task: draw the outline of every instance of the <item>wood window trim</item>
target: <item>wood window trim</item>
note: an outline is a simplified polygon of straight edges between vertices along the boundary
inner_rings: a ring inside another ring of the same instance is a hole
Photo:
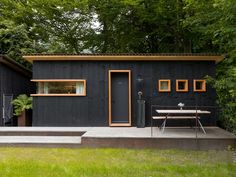
[[[193,79],[194,92],[206,92],[206,80],[200,79],[195,79],[194,81]],[[196,86],[197,82],[201,82],[203,84],[202,88],[203,87],[202,89],[197,89]]]
[[[86,85],[87,83],[85,79],[33,79],[30,81],[35,82],[39,82],[37,83],[42,82],[83,82],[84,84],[84,93],[82,94],[31,94],[29,95],[34,97],[37,96],[46,96],[44,97],[52,96],[73,96],[71,97],[78,96],[86,96],[86,88],[87,90]]]
[[[69,96],[73,97],[78,96],[87,96],[84,94],[31,94],[29,95],[34,97],[38,96],[42,96],[46,97],[55,96]]]
[[[189,91],[188,80],[184,79],[179,79],[177,80],[176,81],[176,92],[188,92]],[[183,89],[179,89],[179,82],[184,82],[185,88]]]
[[[31,82],[80,82],[84,81],[86,84],[86,80],[84,79],[32,79]]]
[[[214,61],[217,63],[223,60],[225,56],[217,55],[207,56],[201,55],[203,56],[197,55],[147,55],[124,55],[126,54],[120,55],[111,55],[107,54],[103,55],[96,55],[90,54],[92,55],[27,55],[23,56],[24,59],[32,63],[34,62],[32,61],[61,61],[65,60],[66,61],[70,60],[85,61],[146,61],[144,62],[151,61],[201,61]]]
[[[110,123],[109,126],[112,127],[130,127],[131,125],[131,123]]]
[[[169,79],[161,79],[159,80],[158,81],[158,91],[161,92],[171,92],[171,80]],[[161,87],[161,82],[168,82],[168,89],[166,90],[162,90]]]
[[[109,94],[108,102],[109,118],[109,126],[112,127],[120,127],[131,126],[131,70],[109,70],[108,73],[108,96]],[[128,73],[129,85],[128,83],[129,95],[129,105],[128,103],[129,107],[129,122],[127,123],[112,123],[112,108],[111,103],[112,99],[111,82],[111,73]]]

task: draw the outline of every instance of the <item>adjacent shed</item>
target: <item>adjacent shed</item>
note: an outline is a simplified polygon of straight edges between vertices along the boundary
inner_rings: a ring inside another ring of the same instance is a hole
[[[0,122],[0,126],[11,125],[16,125],[13,120],[13,109],[11,103],[12,99],[13,99],[20,94],[28,94],[28,95],[34,91],[34,83],[30,82],[30,78],[32,77],[32,72],[28,69],[24,67],[12,59],[6,56],[7,55],[1,55],[0,53],[0,100],[1,98],[0,105],[1,107],[0,112],[1,118]]]
[[[138,92],[146,103],[145,114],[145,125],[150,127],[151,105],[174,106],[181,102],[188,106],[215,106],[215,91],[210,85],[206,83],[205,76],[208,75],[214,77],[216,64],[222,60],[223,56],[216,55],[194,54],[91,54],[69,55],[43,55],[38,54],[24,56],[25,59],[33,63],[33,77],[32,82],[37,83],[37,92],[33,94],[33,126],[137,126],[137,101],[139,98]],[[214,115],[211,119],[203,120],[203,125],[212,126],[216,125],[216,118]],[[173,126],[182,126],[186,123],[180,122],[174,122]]]

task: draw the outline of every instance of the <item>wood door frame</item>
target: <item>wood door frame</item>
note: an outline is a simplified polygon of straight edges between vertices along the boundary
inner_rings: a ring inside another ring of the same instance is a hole
[[[113,127],[118,126],[131,126],[131,70],[109,70],[108,75],[108,89],[109,95],[108,93],[109,97],[108,95],[109,99],[108,101],[109,109],[108,107],[109,111],[109,126]],[[129,122],[127,123],[112,123],[112,109],[111,102],[112,98],[110,97],[112,97],[111,82],[112,81],[111,74],[113,73],[128,73],[128,92],[129,96],[128,100],[129,104],[128,102],[129,116],[128,120]]]

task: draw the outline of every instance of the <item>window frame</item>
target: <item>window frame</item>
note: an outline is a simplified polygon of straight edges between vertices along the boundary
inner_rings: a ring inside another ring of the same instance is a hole
[[[83,82],[84,88],[84,92],[81,94],[75,94],[77,93],[70,94],[62,93],[64,94],[54,93],[48,93],[50,94],[41,93],[31,94],[31,96],[86,96],[86,79],[34,79],[30,81],[38,83],[43,82]]]
[[[158,82],[158,91],[161,92],[171,92],[171,80],[169,79],[159,79]],[[161,82],[167,82],[168,84],[168,89],[164,90],[161,89]]]
[[[186,79],[177,79],[176,82],[176,92],[188,92],[189,91],[189,87],[188,80]],[[179,89],[179,82],[184,82],[185,88],[183,89]]]
[[[206,92],[206,80],[202,79],[195,79],[193,80],[193,84],[194,90],[193,88],[194,92]],[[197,82],[201,82],[203,84],[202,88],[203,87],[202,89],[198,89],[196,88]]]

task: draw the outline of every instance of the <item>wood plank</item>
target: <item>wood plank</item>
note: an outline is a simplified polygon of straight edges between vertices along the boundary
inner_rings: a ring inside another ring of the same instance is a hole
[[[90,55],[27,55],[23,56],[23,58],[28,61],[32,63],[34,61],[66,61],[70,60],[70,61],[74,60],[81,61],[214,61],[217,63],[223,60],[224,58],[225,57],[219,55],[211,56],[200,56],[198,55],[194,56],[192,55],[188,56],[182,55],[184,56],[178,55],[180,56],[164,55],[109,55],[100,55],[102,56],[96,55],[98,56]]]
[[[34,113],[35,126],[46,126],[46,124],[53,126],[109,126],[109,121],[108,117],[109,113],[108,96],[109,98],[108,85],[108,73],[109,69],[121,70],[128,69],[132,70],[132,98],[132,110],[131,115],[132,125],[135,126],[137,122],[135,115],[137,111],[136,101],[138,98],[137,91],[139,91],[137,85],[137,77],[140,73],[143,79],[143,99],[146,100],[146,106],[147,110],[153,105],[170,106],[177,105],[180,101],[185,103],[186,107],[194,105],[205,106],[209,105],[214,107],[215,103],[215,94],[214,89],[209,86],[206,92],[199,95],[193,92],[193,78],[204,78],[205,75],[210,75],[214,77],[215,69],[214,62],[194,62],[194,63],[185,61],[175,62],[162,61],[158,62],[152,61],[154,62],[134,62],[96,61],[92,62],[88,61],[57,61],[53,62],[49,61],[35,61],[33,69],[34,71],[33,79],[74,79],[83,78],[87,80],[87,97],[75,97],[71,96],[59,97],[34,97]],[[156,86],[157,80],[166,77],[172,80],[174,80],[181,78],[185,78],[189,80],[189,92],[183,94],[183,93],[173,91],[170,93],[159,93]],[[213,109],[209,109],[211,112],[211,119],[202,119],[203,125],[212,126],[216,125],[216,115],[213,111]],[[175,121],[169,123],[170,126],[187,126],[186,121],[173,122]],[[151,126],[151,111],[146,112],[146,126]],[[57,116],[52,114],[58,110]],[[70,107],[73,107],[72,112]],[[200,107],[199,107],[199,109],[205,109]],[[67,109],[66,105],[69,105]]]

